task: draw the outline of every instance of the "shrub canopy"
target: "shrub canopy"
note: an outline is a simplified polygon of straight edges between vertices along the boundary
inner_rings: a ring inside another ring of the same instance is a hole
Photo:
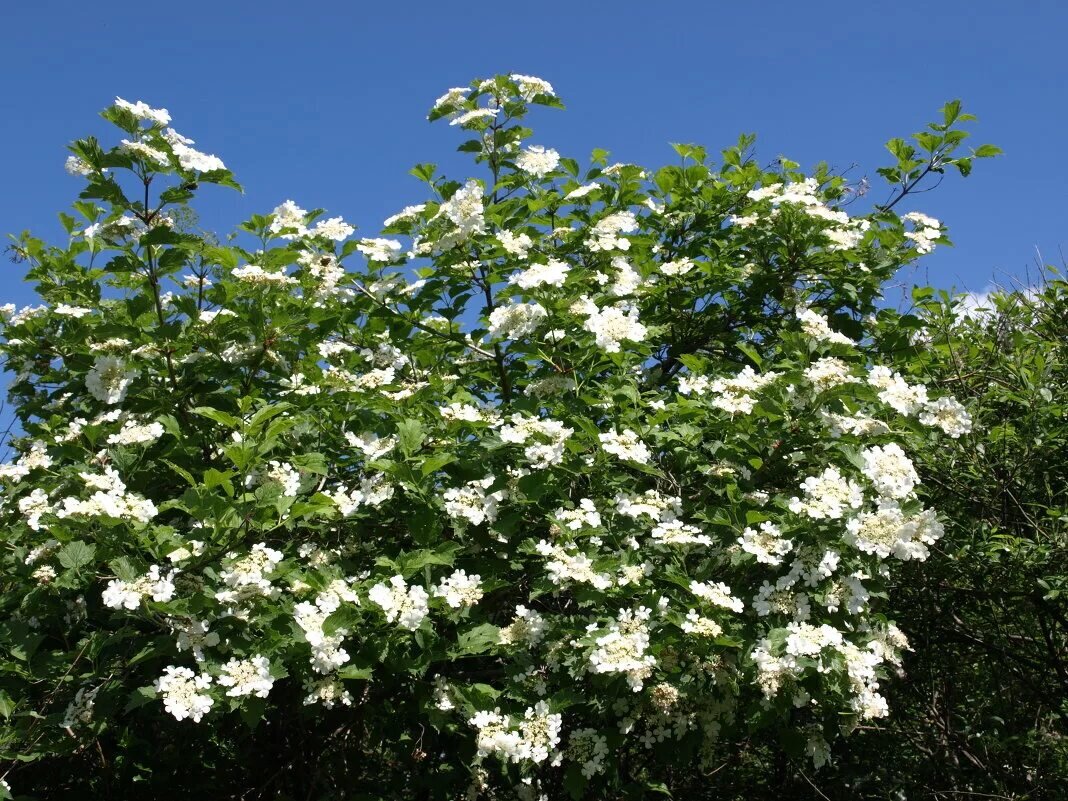
[[[238,187],[222,161],[169,127],[169,113],[120,99],[102,115],[120,130],[115,146],[88,138],[72,144],[67,168],[86,182],[72,216],[61,215],[69,241],[53,247],[25,234],[15,244],[44,305],[5,311],[3,354],[15,375],[10,394],[21,433],[13,460],[4,467],[0,683],[5,721],[2,757],[12,764],[60,759],[118,771],[114,781],[146,781],[153,765],[178,764],[195,753],[208,765],[252,736],[284,755],[319,797],[476,797],[514,787],[529,798],[648,793],[670,780],[673,765],[715,768],[720,751],[760,730],[773,730],[789,754],[807,754],[820,767],[839,735],[887,714],[886,679],[899,669],[909,623],[883,614],[888,580],[902,561],[923,560],[943,530],[935,510],[926,507],[908,450],[971,429],[967,411],[871,360],[866,347],[881,285],[901,267],[947,240],[944,226],[919,212],[898,216],[893,208],[929,175],[997,152],[958,153],[968,116],[953,102],[912,144],[891,140],[895,164],[880,171],[894,191],[884,204],[850,217],[864,191],[821,164],[810,176],[785,159],[768,171],[755,161],[745,135],[714,164],[700,146],[676,145],[680,163],[650,172],[595,151],[587,166],[534,142],[524,119],[532,108],[561,106],[552,86],[532,76],[501,76],[449,91],[429,116],[470,136],[459,149],[472,155],[478,177],[448,180],[431,163],[414,168],[427,197],[386,220],[380,238],[356,238],[349,223],[286,202],[224,240],[198,230],[188,209],[207,184]],[[284,759],[256,778],[263,792],[282,792]]]

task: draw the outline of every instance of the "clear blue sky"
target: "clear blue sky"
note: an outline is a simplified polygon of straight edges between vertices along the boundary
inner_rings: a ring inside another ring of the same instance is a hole
[[[947,221],[956,244],[927,258],[915,280],[976,290],[1032,272],[1036,246],[1053,263],[1066,241],[1068,70],[1064,57],[1068,10],[1058,2],[732,2],[581,2],[493,3],[192,0],[176,3],[13,1],[4,4],[0,76],[0,129],[6,187],[0,195],[0,232],[29,229],[48,239],[63,237],[55,215],[75,197],[80,181],[64,174],[65,143],[91,132],[112,134],[96,114],[117,95],[170,109],[177,129],[223,159],[247,189],[244,195],[215,187],[202,192],[202,222],[225,229],[290,197],[305,208],[323,207],[374,236],[383,217],[424,198],[420,184],[406,172],[417,161],[436,161],[461,180],[469,168],[454,149],[461,139],[457,129],[424,121],[429,106],[446,88],[498,72],[530,73],[551,80],[569,110],[538,110],[531,120],[539,142],[583,161],[593,147],[611,149],[614,159],[656,166],[674,160],[668,141],[698,142],[717,152],[743,131],[756,132],[763,161],[783,153],[809,167],[821,158],[874,179],[874,168],[889,162],[881,144],[890,136],[910,134],[932,118],[943,101],[959,96],[980,119],[973,142],[1002,145],[1007,155],[981,164],[970,179],[948,178],[938,191],[917,197],[909,206]],[[18,266],[4,262],[0,301],[31,302]]]

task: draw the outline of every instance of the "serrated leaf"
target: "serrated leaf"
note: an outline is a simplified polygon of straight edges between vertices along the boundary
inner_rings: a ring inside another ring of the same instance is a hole
[[[80,540],[76,540],[67,544],[61,548],[58,554],[58,560],[62,566],[71,569],[76,569],[94,562],[96,549],[95,545],[88,544]]]

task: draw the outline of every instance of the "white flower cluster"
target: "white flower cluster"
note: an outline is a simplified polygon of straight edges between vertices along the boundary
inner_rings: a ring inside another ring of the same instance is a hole
[[[555,260],[550,260],[546,263],[534,263],[524,270],[514,275],[509,279],[510,283],[514,284],[525,290],[547,285],[549,286],[562,287],[567,277],[570,267],[566,262]]]
[[[871,223],[865,219],[852,219],[844,212],[830,208],[823,201],[819,192],[819,182],[814,178],[807,178],[801,181],[770,184],[748,192],[747,197],[754,202],[768,201],[775,207],[787,203],[798,207],[812,218],[824,221],[827,225],[824,233],[830,241],[830,250],[842,250],[858,247]],[[760,219],[760,210],[748,216],[732,218],[732,223],[742,228],[751,227]],[[774,217],[778,208],[771,211]]]
[[[350,445],[360,451],[369,459],[373,460],[378,459],[388,454],[396,447],[398,440],[396,436],[379,437],[377,433],[369,432],[357,435],[350,432],[345,432],[345,438]]]
[[[793,545],[791,540],[783,538],[781,529],[773,523],[766,521],[759,525],[759,530],[749,527],[745,528],[738,542],[742,550],[755,556],[758,562],[771,565],[778,565],[782,563],[784,556],[791,552]]]
[[[831,329],[826,317],[809,308],[797,308],[796,315],[802,330],[806,335],[819,342],[825,342],[833,344],[855,345],[854,341],[845,335]]]
[[[582,328],[594,335],[596,345],[609,353],[617,353],[621,351],[621,343],[625,341],[640,342],[645,340],[649,329],[639,321],[638,309],[625,302],[601,308],[584,295],[572,310],[587,317]]]
[[[896,503],[890,500],[880,499],[875,512],[864,511],[847,522],[846,541],[863,552],[886,558],[892,555],[901,560],[925,560],[929,554],[928,546],[934,544],[942,535],[943,527],[932,510],[927,510],[913,517],[907,517]]]
[[[125,422],[119,431],[107,437],[107,443],[113,445],[127,445],[148,444],[156,441],[164,434],[164,428],[159,422],[143,423],[130,419]]]
[[[940,221],[919,212],[910,212],[902,215],[902,219],[912,224],[913,230],[904,232],[904,236],[914,243],[918,253],[926,254],[932,251],[936,242],[942,235],[941,225]]]
[[[433,597],[442,597],[448,605],[453,608],[469,607],[477,603],[483,596],[480,576],[476,574],[470,575],[463,570],[456,570],[450,575],[444,578],[432,588]]]
[[[168,666],[162,676],[157,679],[154,686],[155,691],[163,696],[165,709],[178,720],[189,719],[197,723],[209,712],[214,702],[209,694],[202,692],[212,685],[212,677],[206,673],[195,674],[190,668]]]
[[[125,100],[120,97],[116,97],[114,105],[119,108],[131,113],[136,119],[147,121],[154,125],[162,127],[168,125],[172,119],[166,109],[155,109],[150,107],[142,101],[131,103]]]
[[[627,609],[620,610],[615,621],[608,626],[604,633],[594,639],[596,647],[589,655],[590,670],[595,673],[624,673],[633,692],[640,691],[656,664],[655,658],[647,652],[650,644],[649,630],[647,624],[652,612],[644,606],[633,610]]]
[[[750,366],[746,367],[733,377],[722,377],[713,380],[701,375],[685,374],[679,377],[679,392],[684,395],[711,396],[710,403],[715,407],[732,414],[736,413],[751,414],[758,400],[753,395],[776,380],[782,374],[772,371],[758,375]]]
[[[122,360],[112,356],[99,356],[85,378],[86,387],[94,398],[104,403],[113,405],[121,403],[124,399],[130,386],[139,373],[136,369],[127,369]]]
[[[529,303],[512,303],[499,306],[492,311],[489,317],[489,324],[488,333],[491,338],[519,340],[531,335],[537,330],[548,315],[544,307],[534,301]]]
[[[502,426],[499,433],[502,441],[511,444],[526,445],[524,454],[532,469],[545,469],[563,461],[565,443],[574,433],[574,429],[566,427],[559,421],[525,416],[517,413],[511,416],[508,423]]]
[[[546,632],[546,623],[544,617],[539,613],[522,605],[517,605],[512,623],[500,629],[498,635],[500,643],[505,645],[517,643],[521,643],[529,647],[535,646],[543,640]]]
[[[797,514],[804,514],[815,519],[841,519],[848,510],[858,509],[863,505],[864,497],[862,488],[851,479],[845,478],[837,467],[829,466],[820,475],[807,477],[801,484],[805,499],[793,497],[789,504],[789,510]]]
[[[169,144],[181,167],[186,170],[208,172],[226,169],[225,164],[215,155],[207,154],[190,147],[195,141],[183,136],[173,129],[167,129],[162,136]]]
[[[343,602],[358,604],[358,598],[347,581],[335,580],[327,589],[317,595],[314,603],[300,602],[294,606],[294,619],[311,648],[311,665],[314,671],[324,674],[332,672],[349,661],[350,656],[342,646],[344,639],[351,633],[347,628],[339,627],[330,634],[326,634],[323,627],[327,618],[341,607]]]
[[[564,547],[540,540],[535,547],[536,552],[548,559],[545,566],[549,578],[553,584],[560,585],[570,582],[588,584],[599,590],[603,590],[613,586],[614,582],[611,576],[607,573],[594,570],[592,559],[581,553],[571,553]]]
[[[222,668],[222,673],[218,678],[218,683],[229,688],[226,692],[226,696],[235,697],[252,695],[262,698],[267,697],[275,681],[270,672],[270,664],[268,658],[258,655],[246,659],[231,658]]]
[[[351,516],[354,512],[362,506],[376,508],[394,496],[395,489],[382,474],[375,474],[361,478],[359,485],[354,487],[350,490],[343,484],[332,490],[323,493],[334,502],[343,517]]]
[[[594,501],[588,498],[584,498],[579,501],[578,507],[573,509],[561,508],[556,510],[552,515],[556,520],[561,522],[566,529],[577,531],[585,527],[592,528],[600,528],[602,520]]]
[[[740,613],[745,609],[742,601],[731,594],[731,588],[722,582],[705,582],[691,581],[690,590],[693,594],[711,604],[728,609],[735,612]]]
[[[911,496],[915,487],[920,481],[912,462],[897,443],[890,443],[884,446],[875,446],[864,449],[861,454],[864,464],[863,473],[872,483],[880,496],[899,500]]]
[[[485,228],[483,188],[476,180],[470,179],[447,200],[441,206],[436,216],[443,216],[454,224],[457,230],[455,236],[458,241],[466,240],[473,235],[483,233]]]
[[[369,600],[382,608],[388,622],[392,623],[396,621],[400,626],[412,631],[418,628],[428,613],[428,594],[422,587],[415,585],[409,587],[402,576],[396,575],[390,579],[389,584],[379,583],[373,586],[368,593]]]
[[[47,452],[47,444],[40,440],[36,440],[31,445],[30,449],[19,456],[16,462],[0,465],[0,479],[19,481],[26,477],[33,470],[39,468],[48,468],[54,462]]]
[[[498,504],[505,496],[503,489],[489,494],[485,490],[494,483],[495,479],[491,474],[483,479],[469,482],[461,488],[449,488],[443,495],[444,507],[447,515],[454,519],[465,519],[473,525],[480,525],[484,522],[495,522]]]
[[[149,568],[148,573],[132,581],[125,581],[118,579],[111,579],[102,595],[103,604],[109,608],[134,610],[138,608],[144,598],[149,597],[158,602],[166,602],[171,600],[175,594],[174,578],[178,572],[175,568],[165,575],[159,566],[154,565]]]
[[[190,651],[197,662],[205,661],[204,647],[216,647],[220,642],[220,635],[216,632],[210,631],[208,621],[195,619],[184,621],[179,621],[171,619],[171,625],[177,630],[176,647],[179,652]]]
[[[479,758],[494,754],[504,761],[516,763],[527,761],[537,763],[544,762],[560,742],[560,733],[562,726],[562,715],[550,713],[547,702],[539,701],[535,706],[526,710],[522,719],[516,721],[509,716],[501,714],[499,709],[478,712],[467,722],[477,729],[476,745]]]
[[[235,605],[243,601],[257,597],[276,598],[280,591],[274,587],[268,577],[284,558],[282,553],[262,543],[256,543],[246,555],[240,556],[233,552],[227,554],[227,558],[231,560],[229,567],[220,572],[220,577],[229,589],[217,591],[214,596],[219,602]]]
[[[638,229],[637,218],[630,212],[615,212],[609,214],[601,219],[590,228],[589,233],[588,249],[593,252],[619,250],[626,251],[630,249],[631,241],[620,234],[634,232]]]
[[[298,284],[297,279],[288,275],[283,271],[267,270],[257,265],[250,264],[243,267],[231,269],[233,277],[245,283],[271,286],[286,286]]]
[[[157,508],[151,501],[140,496],[126,491],[126,486],[113,468],[107,467],[102,475],[83,472],[79,474],[89,489],[96,490],[86,501],[75,497],[64,497],[53,511],[56,516],[62,518],[77,516],[93,517],[102,516],[118,519],[132,519],[145,524],[157,515]]]
[[[520,153],[515,162],[518,169],[537,178],[541,178],[555,170],[560,161],[559,153],[555,150],[538,145],[532,145]]]
[[[608,432],[599,434],[599,439],[603,450],[625,461],[630,461],[647,464],[651,461],[652,456],[648,447],[644,444],[633,430],[626,429],[621,432]]]

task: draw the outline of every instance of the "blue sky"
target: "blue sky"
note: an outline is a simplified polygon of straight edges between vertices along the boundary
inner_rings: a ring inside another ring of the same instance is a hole
[[[374,236],[383,217],[423,198],[420,183],[406,173],[415,162],[435,161],[460,180],[470,167],[455,150],[460,132],[424,119],[431,102],[447,88],[498,72],[518,72],[546,77],[568,105],[568,111],[539,110],[530,118],[537,142],[583,160],[595,146],[612,150],[613,159],[655,166],[674,160],[668,141],[698,142],[717,152],[743,131],[756,132],[762,161],[784,154],[808,167],[821,159],[871,177],[881,200],[875,168],[890,162],[881,145],[892,136],[910,134],[932,119],[944,101],[958,96],[980,120],[972,143],[994,142],[1007,152],[999,159],[981,162],[972,178],[949,177],[936,192],[919,196],[908,206],[947,221],[957,247],[940,249],[903,281],[981,290],[991,282],[1034,281],[1036,247],[1047,262],[1059,263],[1065,220],[1068,161],[1062,157],[1068,113],[1065,60],[1059,55],[1068,26],[1068,8],[1059,3],[931,2],[679,2],[389,3],[187,0],[179,5],[39,0],[6,4],[0,66],[0,138],[5,158],[5,191],[0,194],[0,229],[5,233],[29,228],[47,240],[63,237],[55,215],[75,197],[80,183],[63,172],[64,144],[89,132],[114,136],[96,114],[117,95],[170,109],[177,129],[223,159],[247,189],[244,195],[215,187],[201,193],[202,223],[223,230],[290,197],[305,208],[323,207]],[[3,262],[0,302],[31,303],[33,295],[20,283],[21,267]]]

